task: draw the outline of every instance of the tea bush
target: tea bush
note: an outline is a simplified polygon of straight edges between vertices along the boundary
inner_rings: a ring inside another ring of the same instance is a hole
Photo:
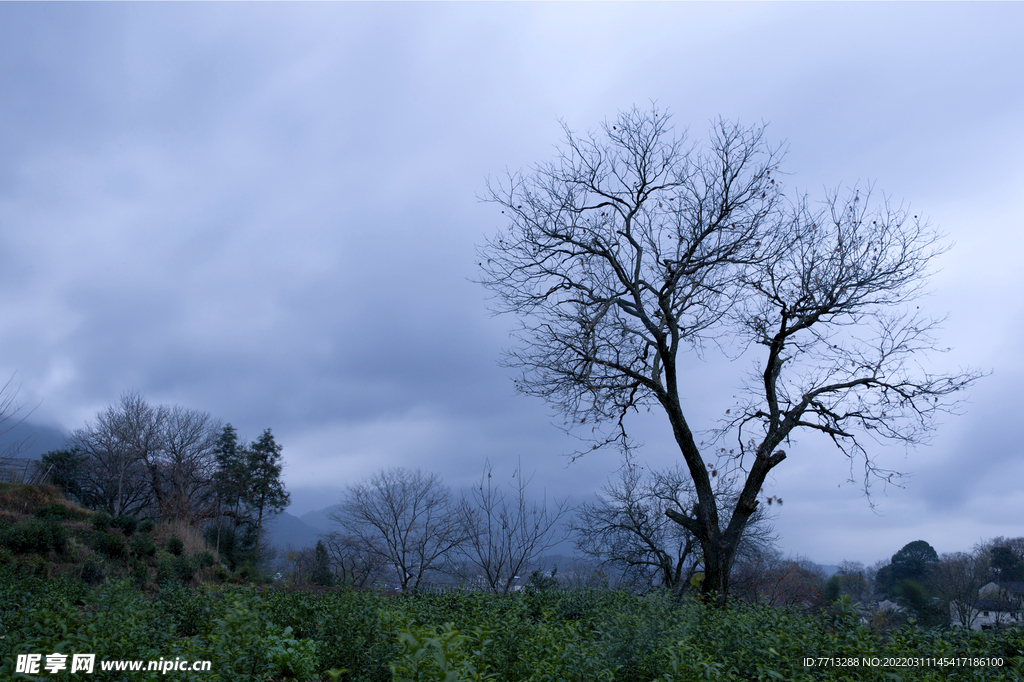
[[[180,556],[184,550],[184,544],[182,540],[176,536],[172,536],[167,543],[167,550],[171,555]]]
[[[67,533],[63,526],[51,519],[33,518],[10,524],[0,524],[0,546],[7,547],[13,554],[21,554],[33,552],[45,554],[51,551],[62,552],[67,546]]]
[[[111,559],[117,560],[122,559],[127,556],[127,546],[124,538],[107,532],[98,532],[92,536],[90,543],[93,549]]]
[[[84,513],[80,511],[76,511],[64,504],[55,502],[37,509],[34,514],[37,518],[57,520],[78,520],[84,517]]]
[[[133,554],[138,557],[150,557],[155,555],[156,551],[156,546],[152,538],[147,535],[138,534],[133,536],[129,541]]]
[[[211,660],[211,672],[174,672],[174,680],[203,681],[305,682],[330,677],[348,682],[434,681],[557,682],[672,682],[701,680],[806,682],[821,680],[861,681],[1024,680],[1024,629],[980,633],[906,627],[880,635],[858,624],[853,611],[840,606],[816,618],[783,609],[737,605],[717,609],[655,593],[642,597],[602,590],[540,590],[510,595],[453,592],[392,597],[341,589],[319,592],[289,592],[240,586],[187,588],[174,580],[164,581],[153,598],[134,589],[130,580],[112,579],[92,587],[73,577],[39,578],[0,565],[0,679],[8,679],[17,653],[94,652],[98,659],[158,660],[163,659]],[[860,664],[865,658],[1002,658],[1002,667],[976,665],[887,667]],[[803,665],[805,657],[858,660],[858,666],[839,668]],[[125,674],[98,670],[89,679],[122,681]],[[131,680],[171,679],[142,670]],[[169,574],[178,558],[163,554]]]
[[[132,535],[135,531],[138,525],[138,520],[136,516],[122,514],[113,519],[112,523],[115,527],[120,528],[126,537]]]
[[[92,516],[91,523],[94,529],[95,530],[100,532],[105,531],[110,527],[113,522],[113,519],[110,514],[101,511],[96,513]]]

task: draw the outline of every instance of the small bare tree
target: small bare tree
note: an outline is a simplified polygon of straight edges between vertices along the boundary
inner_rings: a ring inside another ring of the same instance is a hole
[[[687,472],[677,468],[654,473],[647,479],[642,478],[642,467],[631,465],[623,468],[618,483],[604,487],[598,502],[581,504],[573,524],[577,546],[580,551],[624,572],[635,589],[666,588],[679,597],[687,590],[703,567],[700,545],[695,536],[683,526],[672,521],[665,512],[670,509],[687,514],[697,500]],[[774,539],[764,511],[760,508],[748,525],[739,551],[769,546]],[[736,497],[729,492],[730,481],[716,477],[716,496],[724,506]]]
[[[437,475],[397,468],[392,468],[377,473],[366,482],[351,486],[340,510],[330,517],[356,538],[364,550],[392,567],[402,590],[416,589],[430,570],[442,570],[450,556],[466,539],[465,527],[449,490]]]
[[[555,501],[550,509],[545,498],[539,502],[527,500],[526,490],[530,481],[524,477],[520,464],[513,472],[510,485],[512,493],[511,497],[494,482],[491,464],[487,461],[480,483],[474,487],[470,499],[463,501],[462,510],[466,541],[462,548],[469,565],[480,572],[488,590],[501,593],[509,593],[517,578],[526,576],[534,567],[541,554],[566,538],[559,526],[559,522],[568,510],[567,501]]]
[[[330,558],[332,568],[338,584],[359,588],[371,585],[380,575],[385,563],[381,556],[369,548],[355,536],[333,531],[325,535],[321,536]]]
[[[786,558],[774,547],[753,548],[738,558],[732,578],[734,589],[733,594],[749,603],[773,606],[814,606],[820,603],[826,582],[823,570],[808,560],[800,558]]]
[[[949,608],[949,618],[955,624],[969,630],[977,618],[978,612],[975,608],[979,590],[987,581],[989,573],[989,563],[986,555],[982,553],[970,554],[963,552],[942,555],[930,578],[930,582]]]
[[[914,445],[925,441],[936,414],[952,410],[978,372],[936,373],[922,368],[938,321],[921,316],[912,302],[925,283],[932,258],[944,250],[938,234],[915,216],[886,202],[871,202],[870,192],[830,193],[819,210],[801,198],[787,200],[781,187],[780,150],[765,143],[763,129],[717,122],[703,148],[672,134],[666,113],[634,109],[603,125],[601,133],[578,136],[566,128],[566,142],[555,161],[489,186],[489,199],[501,206],[509,225],[481,249],[482,283],[496,294],[496,310],[518,315],[520,345],[508,352],[507,363],[521,369],[517,390],[542,398],[565,416],[565,426],[588,442],[576,455],[613,443],[630,452],[626,418],[632,409],[658,407],[666,415],[698,502],[686,511],[667,509],[665,514],[698,538],[705,566],[704,592],[724,595],[743,532],[755,510],[767,475],[786,458],[781,446],[802,430],[826,434],[850,459],[863,461],[866,487],[873,477],[892,478],[867,449],[864,436]],[[747,354],[757,357],[746,401],[726,412],[710,444],[700,442],[687,416],[697,390],[688,379],[687,362],[718,346],[731,358]],[[726,510],[719,504],[710,471],[738,478],[738,496]],[[719,446],[724,438],[737,438],[732,450]]]
[[[24,405],[18,402],[17,397],[20,389],[13,385],[14,379],[13,375],[0,388],[0,436],[7,434],[13,429],[22,424],[29,413],[24,413]],[[15,458],[31,446],[33,438],[23,438],[15,439],[0,450],[0,457],[7,458]]]

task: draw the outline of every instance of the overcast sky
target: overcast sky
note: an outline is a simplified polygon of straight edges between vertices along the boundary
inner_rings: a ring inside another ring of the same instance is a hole
[[[506,476],[520,457],[537,493],[588,500],[619,466],[616,452],[596,453],[568,467],[560,455],[572,447],[540,401],[515,395],[508,371],[497,364],[515,320],[488,314],[487,293],[475,283],[475,248],[503,224],[499,208],[479,201],[486,178],[548,160],[561,138],[560,119],[575,130],[593,129],[620,110],[654,101],[699,140],[714,117],[768,125],[768,138],[788,145],[787,184],[821,198],[825,187],[866,182],[928,217],[956,246],[942,258],[923,308],[949,317],[941,336],[946,367],[972,366],[992,372],[974,388],[962,416],[945,419],[930,448],[871,450],[881,465],[913,473],[903,488],[877,488],[873,512],[843,457],[812,437],[797,439],[764,491],[786,501],[775,521],[783,551],[827,563],[884,559],[912,540],[925,539],[940,552],[966,550],[985,537],[1024,535],[1024,455],[1020,432],[1024,272],[1018,263],[1024,242],[1024,5],[1018,4],[225,4],[0,4],[0,377],[15,376],[36,423],[74,430],[130,389],[150,400],[206,410],[253,438],[270,426],[284,449],[293,514],[336,503],[344,486],[392,464],[438,472],[454,487],[469,485],[488,459]],[[713,357],[692,369],[707,388],[685,406],[696,429],[711,427],[749,366]],[[677,459],[666,423],[652,417],[637,423],[645,465],[664,468]]]

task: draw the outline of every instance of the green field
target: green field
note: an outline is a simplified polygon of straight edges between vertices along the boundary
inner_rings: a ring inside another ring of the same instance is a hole
[[[408,680],[592,681],[753,680],[1024,680],[1024,633],[1020,629],[978,634],[909,628],[874,634],[841,609],[813,618],[784,610],[738,605],[724,609],[706,607],[695,601],[676,602],[664,595],[637,596],[602,590],[533,591],[501,596],[479,593],[420,594],[397,597],[342,589],[318,592],[277,590],[237,586],[190,588],[168,583],[158,591],[139,591],[128,581],[112,579],[91,587],[73,576],[45,578],[3,567],[0,577],[0,675],[3,679],[182,680]],[[90,675],[42,672],[33,676],[14,673],[18,654],[96,653],[96,670]],[[159,660],[210,660],[210,672],[101,671],[100,660]]]

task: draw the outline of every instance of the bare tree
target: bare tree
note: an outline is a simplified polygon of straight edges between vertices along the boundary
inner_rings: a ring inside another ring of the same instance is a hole
[[[987,558],[983,553],[970,554],[962,552],[942,555],[930,578],[930,582],[948,606],[950,620],[966,629],[971,629],[978,615],[975,605],[979,595],[978,591],[987,581],[989,570]]]
[[[750,603],[772,606],[815,606],[820,603],[825,585],[825,575],[822,569],[806,559],[785,557],[774,547],[761,547],[752,549],[740,557],[734,565],[733,583],[734,595]]]
[[[380,575],[385,564],[380,555],[370,550],[355,536],[347,535],[337,531],[333,531],[325,535],[321,536],[330,558],[331,566],[338,584],[359,588],[371,585]]]
[[[697,538],[704,558],[704,593],[727,594],[732,563],[768,473],[786,458],[780,446],[799,431],[826,433],[848,457],[864,461],[866,486],[874,475],[890,480],[893,474],[878,467],[863,442],[864,435],[913,445],[924,441],[937,413],[951,410],[978,373],[935,374],[919,369],[922,352],[936,348],[931,336],[938,322],[919,315],[911,303],[924,284],[932,257],[943,251],[938,234],[904,209],[871,202],[869,193],[829,194],[819,211],[802,199],[786,202],[778,169],[782,153],[765,142],[762,129],[717,122],[705,147],[692,146],[672,134],[667,115],[656,110],[630,111],[603,125],[601,133],[578,136],[565,128],[566,142],[555,161],[489,186],[489,199],[502,207],[509,226],[481,248],[482,283],[497,295],[496,310],[518,315],[520,345],[509,352],[506,362],[522,369],[516,389],[544,399],[565,416],[565,425],[590,443],[586,450],[617,443],[628,456],[631,445],[625,421],[629,411],[657,405],[666,415],[698,500],[691,509],[665,513]],[[712,450],[698,441],[684,411],[684,399],[694,391],[685,374],[688,358],[700,359],[715,344],[731,355],[755,354],[759,362],[745,402],[725,413]],[[722,519],[711,472],[739,476],[738,495]],[[737,437],[736,449],[716,447],[725,437]]]
[[[601,559],[604,563],[622,569],[635,588],[661,586],[680,596],[698,571],[699,549],[693,535],[665,515],[666,505],[672,505],[681,509],[690,501],[657,494],[667,492],[654,484],[641,482],[640,467],[631,467],[623,470],[619,484],[605,487],[598,503],[586,503],[580,506],[573,527],[578,549],[585,554]]]
[[[59,464],[62,456],[70,468],[66,473],[77,480],[67,482],[86,506],[106,509],[112,514],[149,512],[161,518],[181,520],[194,525],[215,513],[212,481],[216,466],[216,441],[219,425],[208,413],[176,406],[152,406],[137,392],[125,392],[117,404],[109,406],[97,414],[96,420],[75,431],[69,440],[67,450],[50,453],[50,463]]]
[[[465,528],[449,490],[437,475],[397,468],[393,468],[377,473],[366,482],[351,486],[340,510],[330,517],[356,538],[364,550],[392,567],[402,590],[416,589],[430,570],[442,570],[451,553],[466,540]]]
[[[73,432],[69,442],[72,449],[76,448],[86,458],[82,470],[86,478],[81,487],[86,504],[95,508],[102,508],[114,515],[139,512],[147,508],[155,499],[158,509],[164,509],[163,488],[159,483],[162,472],[158,462],[162,448],[162,425],[166,415],[164,408],[150,407],[139,393],[130,392],[122,394],[119,404],[109,406],[99,413],[95,421]]]
[[[160,499],[163,503],[160,516],[184,521],[192,525],[215,514],[212,481],[216,468],[215,455],[220,424],[206,412],[175,406],[164,410],[162,449],[154,462],[156,473],[153,483],[161,489]]]
[[[585,503],[579,508],[573,527],[578,549],[587,555],[599,558],[606,564],[624,571],[636,590],[662,586],[680,597],[698,577],[703,567],[700,546],[693,534],[666,516],[669,508],[684,514],[693,507],[696,497],[687,473],[678,467],[653,473],[645,480],[640,466],[630,465],[621,470],[619,482],[605,487],[597,503]],[[740,552],[771,546],[774,538],[766,513],[759,509],[746,528]],[[729,492],[730,482],[715,474],[716,496],[724,506],[736,497]]]
[[[462,549],[469,565],[481,573],[487,588],[493,592],[508,593],[514,585],[516,578],[523,577],[533,568],[541,554],[566,538],[558,524],[568,510],[567,501],[555,501],[550,509],[545,498],[539,502],[527,500],[526,490],[530,481],[524,477],[520,464],[513,472],[510,485],[512,498],[493,481],[492,466],[487,461],[480,483],[472,489],[471,498],[461,505],[466,539]]]
[[[835,575],[839,580],[841,594],[847,595],[856,603],[863,602],[869,598],[871,590],[866,570],[861,562],[844,560]]]
[[[31,412],[24,413],[24,405],[17,400],[19,388],[13,385],[14,377],[13,375],[0,388],[0,436],[7,434],[21,424]],[[13,440],[0,451],[0,457],[7,458],[16,457],[32,445],[33,438],[23,438]]]

